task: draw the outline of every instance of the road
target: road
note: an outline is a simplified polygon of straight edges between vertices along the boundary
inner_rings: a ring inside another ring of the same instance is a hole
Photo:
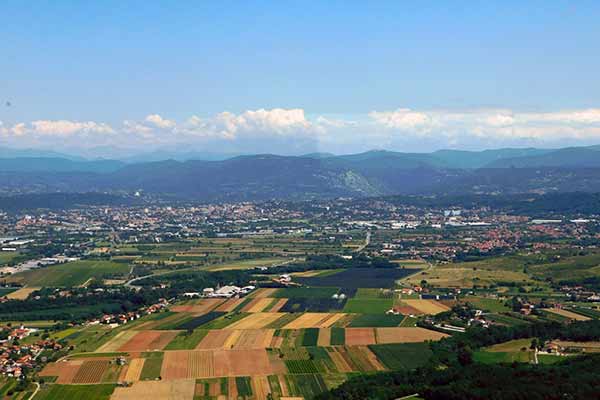
[[[361,252],[370,244],[371,238],[371,231],[367,231],[367,232],[364,244],[355,250],[357,253]]]
[[[146,278],[160,276],[179,272],[183,272],[193,270],[198,270],[196,271],[202,270],[202,267],[194,267],[190,268],[186,268],[177,270],[167,271],[160,272],[155,274],[151,274],[134,278],[123,284],[125,285],[123,286],[133,288],[137,290],[142,287],[140,286],[133,285],[133,283],[142,280]],[[293,262],[297,260],[296,258],[291,258],[293,259],[289,260],[271,265],[270,267],[276,267],[285,265]]]
[[[28,400],[32,400],[36,395],[40,389],[40,384],[36,382],[32,382],[36,385],[36,389],[35,390],[29,398]]]

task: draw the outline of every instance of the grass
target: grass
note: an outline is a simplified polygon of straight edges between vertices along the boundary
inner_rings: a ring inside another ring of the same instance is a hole
[[[540,364],[554,364],[559,363],[566,360],[567,358],[565,357],[547,354],[544,354],[538,353],[538,357],[537,355],[539,365]]]
[[[352,327],[397,327],[402,323],[404,319],[403,315],[370,314],[369,314],[358,314],[352,321],[349,326]]]
[[[69,344],[74,346],[74,352],[91,352],[97,349],[114,337],[122,330],[120,329],[111,329],[105,326],[92,326],[81,329],[77,335],[73,335],[68,340]]]
[[[253,394],[252,388],[251,379],[250,377],[236,377],[235,380],[238,393],[239,396],[252,396]]]
[[[140,375],[140,380],[152,380],[160,378],[162,364],[163,360],[163,352],[153,352],[151,353],[142,353],[146,359],[144,363],[143,368]]]
[[[504,312],[509,311],[512,309],[506,305],[505,306],[505,301],[496,299],[480,297],[470,296],[463,299],[467,302],[472,304],[476,307],[484,311],[495,312]]]
[[[175,329],[180,330],[189,330],[197,328],[210,322],[226,314],[225,312],[212,311],[205,314],[186,321],[178,325]]]
[[[413,369],[425,365],[432,356],[433,354],[427,343],[404,343],[400,344],[389,344],[371,345],[369,347],[381,362],[390,370],[402,370]]]
[[[317,328],[307,328],[309,329],[304,329],[301,338],[301,346],[316,346],[317,344],[319,333],[319,329]]]
[[[14,288],[0,288],[0,297],[2,297],[14,292],[18,289]]]
[[[126,264],[108,261],[94,260],[80,260],[28,271],[16,274],[10,277],[11,281],[27,282],[28,286],[57,287],[70,287],[82,285],[90,279],[94,278],[99,279],[109,276],[127,274],[130,267]]]
[[[416,270],[407,270],[392,268],[349,268],[338,273],[327,276],[322,276],[299,278],[295,279],[301,283],[312,286],[337,286],[347,288],[393,288],[395,285],[395,281],[414,273]]]
[[[331,329],[330,344],[333,345],[344,345],[345,343],[345,329],[343,328],[333,327]]]
[[[206,330],[193,330],[179,333],[165,348],[165,350],[181,350],[194,349],[199,342],[207,335],[208,331]]]
[[[421,280],[426,280],[429,284],[440,287],[453,287],[470,288],[476,285],[486,285],[495,284],[503,282],[517,282],[522,283],[527,282],[531,283],[533,282],[530,276],[523,272],[524,264],[524,259],[515,255],[514,257],[504,257],[488,258],[484,260],[478,261],[437,265],[429,270],[418,273],[407,278],[406,282],[419,285]]]
[[[414,317],[406,316],[403,320],[400,325],[400,327],[415,327],[418,320],[418,319]]]
[[[223,316],[219,318],[213,320],[205,324],[202,328],[207,330],[218,329],[222,329],[244,318],[250,314],[246,313],[228,313]]]
[[[328,390],[328,388],[323,378],[320,374],[304,374],[300,375],[292,375],[286,377],[286,382],[292,394],[308,399],[314,398],[315,396]]]
[[[473,353],[473,360],[480,363],[486,364],[501,363],[505,363],[522,362],[526,363],[530,361],[530,353],[532,352],[527,351],[505,352],[494,352],[488,351],[482,350],[484,351],[477,351]]]
[[[287,288],[281,289],[272,294],[271,297],[280,298],[313,298],[311,299],[320,298],[330,298],[340,290],[336,287],[293,287],[291,288]]]
[[[274,329],[278,329],[283,328],[283,327],[297,318],[302,314],[300,313],[287,313],[289,314],[284,314],[283,316],[269,324],[266,328]]]
[[[52,334],[51,337],[56,340],[59,340],[64,339],[80,331],[80,329],[73,328],[69,328]]]
[[[489,314],[487,320],[488,318],[492,321],[510,326],[529,324],[530,322],[527,321],[519,318],[506,315],[502,314]]]
[[[5,325],[11,324],[14,327],[22,325],[26,327],[42,329],[46,328],[50,328],[57,324],[57,322],[52,320],[44,320],[22,321],[18,321],[14,320],[12,321],[3,321],[2,324]]]
[[[389,298],[393,298],[394,294],[393,291],[374,288],[358,288],[356,293],[354,297],[358,299],[374,299]]]
[[[318,368],[312,360],[285,360],[285,364],[290,374],[298,374],[317,373],[319,372]]]
[[[300,298],[293,297],[288,299],[284,306],[278,311],[283,312],[339,312],[343,309],[347,299],[321,298],[304,297]]]
[[[491,346],[484,349],[485,351],[496,352],[519,352],[523,348],[529,349],[532,341],[531,337],[526,339],[521,339],[513,340]]]
[[[281,263],[287,260],[283,258],[258,258],[260,259],[245,260],[241,261],[229,262],[224,263],[210,266],[202,269],[204,270],[209,271],[235,270],[251,269],[264,266],[269,266]]]
[[[115,385],[111,384],[87,385],[58,385],[55,384],[43,389],[35,396],[35,400],[78,400],[82,399],[91,400],[108,400],[114,391]]]
[[[347,313],[370,314],[385,314],[385,312],[392,308],[393,304],[393,299],[363,299],[353,298],[348,300],[343,310],[343,311]]]
[[[71,359],[86,358],[98,358],[102,357],[103,358],[107,357],[114,358],[122,356],[125,357],[129,355],[129,353],[125,352],[109,352],[105,353],[80,353],[69,355],[70,360]]]

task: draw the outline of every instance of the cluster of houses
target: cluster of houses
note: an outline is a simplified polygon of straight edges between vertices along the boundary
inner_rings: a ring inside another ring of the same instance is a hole
[[[184,297],[193,298],[229,298],[237,296],[244,296],[257,288],[251,285],[242,287],[231,285],[227,285],[222,287],[214,288],[205,288],[200,292],[187,292],[183,294]]]
[[[566,285],[562,286],[560,290],[567,295],[570,299],[574,301],[591,302],[596,302],[600,301],[600,294],[587,288],[583,286],[570,286]]]
[[[22,345],[13,340],[24,339],[36,330],[21,326],[10,330],[6,339],[0,341],[0,374],[17,378],[23,376],[26,371],[36,367],[38,357],[44,349],[50,349],[57,351],[62,349],[62,345],[52,339],[40,340],[32,344]]]
[[[170,305],[167,299],[160,299],[158,303],[142,308],[137,311],[131,311],[126,313],[114,314],[106,314],[99,318],[93,319],[87,322],[86,325],[93,325],[104,324],[114,326],[122,325],[142,317],[143,315],[147,315],[162,311]]]

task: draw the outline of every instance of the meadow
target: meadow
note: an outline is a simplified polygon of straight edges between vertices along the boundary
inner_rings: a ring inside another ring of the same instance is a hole
[[[79,286],[87,283],[92,279],[102,279],[106,277],[123,276],[129,272],[129,266],[125,264],[102,260],[90,260],[82,260],[31,270],[11,276],[8,280],[13,282],[26,283],[31,286],[50,287],[70,287]]]

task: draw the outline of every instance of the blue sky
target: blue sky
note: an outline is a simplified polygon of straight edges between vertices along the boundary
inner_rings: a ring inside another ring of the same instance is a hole
[[[0,144],[16,147],[63,147],[71,149],[99,146],[195,147],[216,152],[220,147],[235,151],[263,149],[272,152],[312,149],[346,152],[388,147],[394,150],[425,151],[443,147],[483,148],[500,146],[586,144],[600,142],[600,23],[600,2],[522,1],[475,2],[335,1],[322,2],[252,1],[185,2],[123,1],[4,1],[0,5],[0,101],[12,103],[0,109]],[[502,124],[487,125],[479,122],[499,116]],[[167,122],[156,124],[156,116]]]

